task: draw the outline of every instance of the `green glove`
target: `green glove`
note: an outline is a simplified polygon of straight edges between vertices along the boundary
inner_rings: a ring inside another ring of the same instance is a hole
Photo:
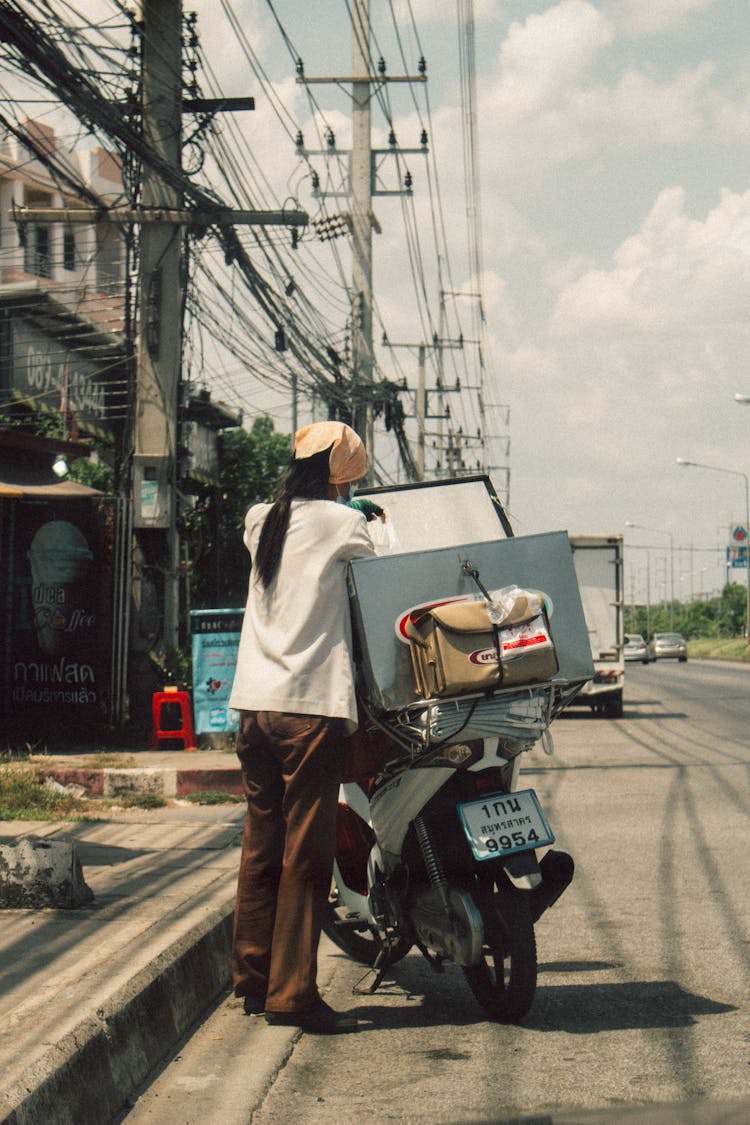
[[[365,517],[367,521],[371,521],[383,515],[385,510],[370,500],[365,498],[355,498],[349,502],[349,506],[361,512]]]

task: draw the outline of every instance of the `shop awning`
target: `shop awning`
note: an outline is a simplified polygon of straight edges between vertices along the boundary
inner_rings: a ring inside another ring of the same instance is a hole
[[[62,481],[46,484],[27,485],[0,481],[0,499],[19,499],[28,498],[49,499],[82,498],[89,496],[100,496],[105,494],[101,491],[72,481]]]

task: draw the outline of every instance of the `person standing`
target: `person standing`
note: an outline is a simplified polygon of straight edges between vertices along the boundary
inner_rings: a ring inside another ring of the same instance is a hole
[[[293,456],[274,505],[256,504],[246,514],[244,540],[251,557],[251,574],[230,705],[240,712],[237,749],[247,803],[234,918],[232,973],[235,996],[242,997],[246,1014],[265,1012],[265,1021],[323,1034],[356,1030],[356,1018],[330,1009],[317,990],[317,953],[332,875],[338,791],[346,736],[358,727],[346,571],[350,560],[375,554],[363,513],[348,506],[355,484],[366,472],[365,448],[355,431],[339,421],[309,424],[295,435]]]

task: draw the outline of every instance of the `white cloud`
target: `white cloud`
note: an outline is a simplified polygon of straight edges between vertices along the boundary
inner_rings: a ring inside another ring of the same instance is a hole
[[[584,331],[600,333],[694,333],[725,325],[746,323],[750,304],[750,191],[740,195],[722,191],[719,204],[701,221],[689,218],[685,209],[685,192],[679,187],[662,191],[639,232],[619,246],[611,269],[587,270],[560,291],[550,322],[552,332],[561,335]]]
[[[500,49],[498,76],[482,84],[480,119],[487,123],[483,134],[492,174],[500,181],[522,180],[561,163],[592,153],[626,148],[634,151],[678,144],[700,135],[710,114],[719,114],[722,103],[710,97],[714,66],[708,61],[657,77],[633,65],[619,71],[608,49],[614,45],[614,27],[603,13],[585,0],[563,0],[558,5],[511,25]]]
[[[525,23],[513,23],[500,49],[501,80],[496,95],[499,109],[512,113],[514,117],[527,116],[548,110],[561,90],[574,85],[593,63],[601,50],[612,42],[612,31],[608,21],[593,5],[583,0],[564,0],[544,13],[529,16]]]

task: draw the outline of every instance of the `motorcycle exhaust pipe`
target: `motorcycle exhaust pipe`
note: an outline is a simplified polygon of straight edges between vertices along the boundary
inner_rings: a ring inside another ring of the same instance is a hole
[[[559,899],[572,880],[575,867],[572,857],[563,851],[549,850],[540,862],[539,867],[542,877],[542,883],[530,893],[532,919],[535,924],[543,913]]]

